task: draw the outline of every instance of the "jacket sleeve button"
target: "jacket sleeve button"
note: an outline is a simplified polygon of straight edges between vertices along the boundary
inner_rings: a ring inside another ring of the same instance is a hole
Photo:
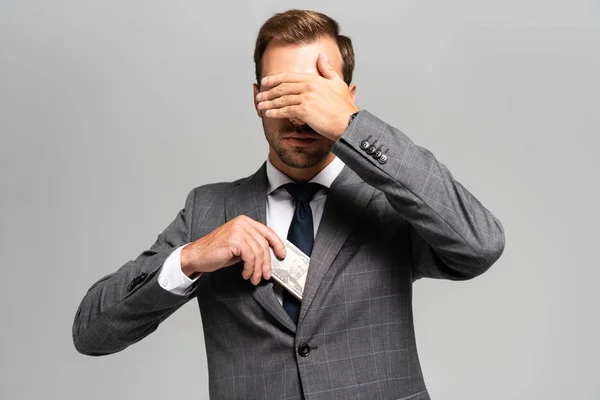
[[[385,164],[387,162],[388,158],[384,153],[383,155],[382,155],[377,159],[380,164]]]

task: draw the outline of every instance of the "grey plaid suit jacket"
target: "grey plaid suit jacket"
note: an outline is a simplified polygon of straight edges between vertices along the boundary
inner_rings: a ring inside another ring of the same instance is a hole
[[[199,277],[189,295],[180,296],[162,289],[156,280],[162,264],[176,247],[200,238],[238,215],[246,215],[265,224],[267,178],[264,165],[253,175],[233,182],[209,184],[195,188],[188,195],[184,207],[151,247],[113,273],[101,279],[90,288],[79,306],[73,326],[73,338],[76,349],[83,354],[102,355],[118,352],[154,331],[161,322],[192,298],[197,298],[203,323],[209,369],[209,393],[213,399],[429,399],[420,367],[414,335],[412,308],[412,283],[421,277],[466,280],[483,273],[500,257],[504,248],[504,232],[501,224],[427,149],[417,146],[404,134],[363,109],[333,147],[333,151],[346,165],[331,186],[314,246],[298,323],[294,324],[274,296],[271,282],[262,282],[256,287],[241,277],[241,263]],[[382,163],[360,147],[364,139],[387,153],[387,162]]]

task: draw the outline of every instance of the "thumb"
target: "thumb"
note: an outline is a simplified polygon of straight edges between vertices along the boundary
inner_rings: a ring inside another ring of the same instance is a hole
[[[341,78],[331,65],[327,56],[324,52],[321,52],[318,57],[317,64],[319,71],[326,79],[335,80],[340,80]]]

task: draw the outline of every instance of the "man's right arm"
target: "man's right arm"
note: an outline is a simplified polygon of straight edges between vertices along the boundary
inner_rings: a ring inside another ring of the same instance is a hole
[[[278,257],[285,258],[285,245],[272,229],[246,216],[237,216],[203,237],[191,242],[191,233],[193,210],[197,188],[187,196],[185,206],[170,225],[161,233],[150,249],[140,254],[136,260],[129,261],[116,272],[101,279],[90,288],[79,306],[73,326],[73,338],[76,349],[85,355],[105,355],[120,351],[156,330],[160,323],[196,295],[192,284],[201,274],[218,270],[243,260],[242,277],[257,285],[262,278],[269,279],[271,274],[270,246]]]
[[[194,189],[187,196],[185,206],[167,228],[160,234],[150,249],[143,252],[135,259],[126,263],[114,273],[107,275],[92,285],[82,300],[76,313],[72,331],[74,345],[80,353],[88,355],[104,355],[117,352],[140,340],[155,330],[161,322],[196,295],[192,289],[185,295],[177,294],[163,288],[158,279],[164,263],[174,252],[179,247],[189,243],[195,195]]]

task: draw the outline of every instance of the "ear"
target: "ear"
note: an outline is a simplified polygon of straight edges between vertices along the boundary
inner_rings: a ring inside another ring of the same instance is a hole
[[[353,102],[356,103],[356,86],[355,84],[351,84],[349,87],[349,92],[351,96]]]
[[[257,108],[258,103],[256,99],[256,97],[260,91],[258,86],[256,85],[258,84],[253,84],[253,100],[255,109],[258,116],[258,117],[262,119],[262,111]]]

